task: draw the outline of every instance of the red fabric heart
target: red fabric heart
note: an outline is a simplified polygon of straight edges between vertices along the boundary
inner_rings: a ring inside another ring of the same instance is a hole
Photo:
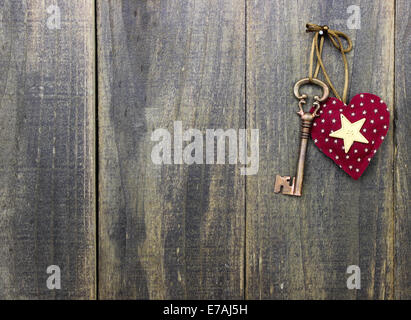
[[[378,96],[367,93],[355,95],[348,105],[335,98],[330,98],[320,107],[319,116],[315,118],[311,131],[311,136],[316,146],[342,169],[356,180],[360,177],[368,166],[372,158],[383,141],[388,131],[389,125],[389,111],[385,103]],[[354,141],[347,154],[344,148],[344,139],[340,138],[331,137],[330,134],[342,128],[341,113],[349,122],[354,123],[364,118],[366,119],[359,132],[368,140],[368,144]],[[313,112],[314,108],[310,110]]]

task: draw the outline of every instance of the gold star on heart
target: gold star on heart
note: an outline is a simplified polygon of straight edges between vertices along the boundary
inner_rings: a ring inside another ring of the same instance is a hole
[[[363,125],[366,120],[366,117],[353,123],[350,122],[345,116],[341,114],[341,128],[334,132],[329,135],[330,137],[339,138],[344,140],[344,149],[347,154],[349,150],[354,142],[358,142],[368,144],[368,140],[362,135],[360,131]]]

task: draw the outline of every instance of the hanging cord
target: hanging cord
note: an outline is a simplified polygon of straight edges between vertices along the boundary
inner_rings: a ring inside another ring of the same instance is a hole
[[[333,92],[335,96],[345,104],[346,104],[347,95],[348,89],[349,75],[348,64],[345,54],[352,50],[352,42],[350,38],[344,33],[336,30],[329,29],[329,26],[320,26],[315,24],[307,23],[306,26],[306,32],[316,32],[313,39],[312,46],[310,56],[309,73],[309,77],[310,81],[318,76],[319,71],[320,67],[329,86]],[[341,52],[343,61],[344,63],[345,79],[342,99],[333,85],[326,71],[321,57],[323,48],[324,39],[327,34],[335,48],[336,48]],[[317,60],[316,68],[313,75],[314,54],[314,50],[316,52]],[[341,41],[340,36],[344,38],[348,42],[348,47],[344,48]],[[320,35],[320,44],[318,44],[318,38]]]

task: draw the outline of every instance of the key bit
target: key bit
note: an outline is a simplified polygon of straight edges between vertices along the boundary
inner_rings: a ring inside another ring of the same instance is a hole
[[[283,194],[294,195],[295,178],[292,178],[292,184],[290,185],[291,176],[282,176],[276,175],[275,185],[275,189],[274,191],[275,193],[279,193],[281,192]]]

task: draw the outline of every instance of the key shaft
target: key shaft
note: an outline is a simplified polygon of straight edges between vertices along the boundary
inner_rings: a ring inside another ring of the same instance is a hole
[[[305,113],[301,112],[301,131],[299,153],[297,167],[297,172],[290,185],[291,177],[289,176],[282,176],[276,175],[275,188],[274,192],[277,193],[281,192],[283,194],[297,196],[302,196],[302,187],[304,175],[305,160],[308,143],[308,141],[313,120],[315,116],[309,112]]]
[[[304,114],[301,120],[301,137],[300,144],[298,161],[296,177],[295,181],[295,185],[294,195],[298,196],[302,196],[302,187],[304,175],[305,160],[308,143],[309,138],[310,134],[310,130],[312,125],[313,118],[311,114]]]

